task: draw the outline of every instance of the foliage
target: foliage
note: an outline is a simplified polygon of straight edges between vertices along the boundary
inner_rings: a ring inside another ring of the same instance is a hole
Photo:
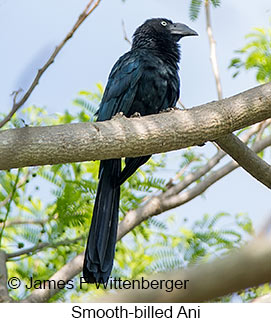
[[[236,77],[243,69],[248,70],[256,70],[256,78],[259,83],[266,83],[271,81],[271,27],[268,28],[254,28],[252,32],[246,35],[245,37],[248,41],[246,45],[242,49],[235,51],[239,56],[232,59],[229,68],[235,69],[235,72],[232,77]]]
[[[189,15],[191,20],[194,21],[199,17],[200,10],[203,2],[206,1],[210,1],[214,8],[219,7],[221,5],[221,1],[219,0],[191,0],[189,11]]]

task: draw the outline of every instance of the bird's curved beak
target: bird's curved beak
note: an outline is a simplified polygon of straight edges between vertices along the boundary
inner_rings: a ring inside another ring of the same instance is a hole
[[[170,25],[170,31],[171,33],[177,41],[181,39],[182,37],[189,36],[198,36],[198,33],[186,25],[181,23],[172,23],[174,24]]]

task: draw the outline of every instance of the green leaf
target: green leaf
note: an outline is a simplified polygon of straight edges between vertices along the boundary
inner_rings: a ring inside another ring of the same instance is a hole
[[[221,0],[211,0],[212,5],[215,7],[215,8],[220,6],[221,4]]]
[[[202,0],[192,0],[190,4],[189,13],[190,18],[193,22],[194,21],[198,18],[200,11],[202,3]]]

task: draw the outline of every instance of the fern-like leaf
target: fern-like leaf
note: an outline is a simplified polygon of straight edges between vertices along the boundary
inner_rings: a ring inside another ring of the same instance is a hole
[[[190,4],[189,13],[190,18],[193,22],[194,21],[198,18],[200,11],[202,3],[202,0],[192,0]]]
[[[221,0],[211,0],[212,5],[215,7],[215,8],[220,6],[221,4]]]

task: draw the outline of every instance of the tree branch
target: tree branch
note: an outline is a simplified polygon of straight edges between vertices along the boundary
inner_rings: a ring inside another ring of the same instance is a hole
[[[0,232],[0,248],[2,245],[2,238],[4,233],[6,222],[10,213],[11,208],[11,204],[13,200],[14,196],[16,192],[17,186],[18,184],[21,171],[21,169],[18,169],[15,181],[13,185],[11,195],[7,204],[6,211],[6,213],[3,221],[2,224]]]
[[[210,5],[209,0],[205,0],[205,5],[206,25],[209,42],[210,50],[210,58],[213,71],[215,79],[218,97],[219,101],[223,98],[222,91],[222,87],[219,74],[219,70],[218,66],[216,50],[216,43],[214,38],[212,29],[211,24],[210,9]]]
[[[5,228],[10,227],[17,225],[23,225],[27,224],[34,225],[41,225],[41,226],[45,225],[48,221],[48,219],[44,220],[21,220],[13,219],[15,220],[6,221]],[[3,225],[3,223],[0,223],[0,229]]]
[[[66,264],[50,278],[50,280],[59,281],[59,280],[63,280],[66,282],[71,279],[82,271],[82,268],[84,256],[82,252],[70,261]],[[46,288],[48,289],[37,289],[32,292],[29,296],[25,298],[22,302],[32,302],[36,303],[41,302],[45,302],[47,301],[57,293],[61,290],[59,289],[52,289]]]
[[[236,136],[232,134],[227,135],[217,139],[216,142],[220,147],[222,149],[232,157],[242,167],[249,173],[259,181],[263,184],[269,188],[271,188],[271,166],[262,159],[254,152],[249,148]]]
[[[271,117],[271,82],[249,90],[224,100],[213,102],[184,111],[174,111],[138,118],[115,117],[111,120],[103,122],[70,124],[46,127],[29,127],[0,131],[0,170],[28,166],[76,162],[125,157],[133,157],[169,151],[200,144],[207,141],[216,139],[234,131],[261,121]]]
[[[29,176],[30,176],[31,172],[29,169],[24,176],[19,180],[16,186],[16,190],[17,189],[25,185],[27,181]],[[0,202],[0,208],[2,208],[4,206],[8,203],[9,203],[9,202],[12,197],[12,192],[10,192],[4,200]],[[0,223],[0,228],[3,224],[4,223]]]
[[[173,289],[171,293],[164,292],[159,289],[150,289],[119,292],[116,294],[96,299],[97,302],[113,302],[117,303],[128,302],[138,302],[142,303],[157,302],[165,302],[170,303],[181,302],[203,302],[251,287],[257,286],[264,283],[271,281],[271,239],[259,239],[238,250],[233,251],[227,256],[221,259],[217,259],[211,262],[189,267],[184,270],[173,271],[165,274],[151,276],[148,280],[171,280],[175,281],[180,280],[189,280],[187,289]]]
[[[132,43],[130,39],[128,38],[125,26],[125,23],[123,19],[122,22],[122,27],[124,40],[128,42],[130,46],[131,44],[132,46]]]
[[[8,276],[7,272],[6,263],[7,258],[6,257],[6,253],[2,250],[0,248],[0,303],[5,302],[12,302],[12,298],[9,297],[9,295],[7,285],[7,280]]]
[[[218,152],[210,159],[208,161],[205,165],[201,167],[196,171],[192,172],[187,175],[177,184],[173,185],[167,189],[166,193],[165,191],[165,196],[171,196],[179,193],[185,189],[190,185],[198,180],[203,176],[205,175],[218,164],[220,160],[226,156],[226,153],[219,148],[218,147]],[[252,136],[258,132],[261,125],[259,122],[258,124],[256,124],[247,131],[245,132],[240,136],[244,144],[248,142],[248,141]]]
[[[97,0],[92,7],[94,0],[91,0],[86,7],[79,17],[75,24],[71,30],[66,36],[62,42],[57,46],[52,54],[46,63],[38,70],[37,74],[29,88],[21,99],[17,103],[17,96],[21,90],[13,92],[14,97],[13,98],[13,106],[11,110],[7,116],[0,122],[0,128],[4,126],[12,117],[16,112],[27,100],[30,96],[33,91],[38,84],[41,77],[47,69],[54,61],[57,55],[61,50],[67,42],[73,35],[79,27],[84,21],[99,4],[101,0]]]
[[[182,184],[185,180],[175,186],[178,188],[173,187],[167,191],[153,197],[138,209],[129,211],[123,220],[119,223],[118,232],[118,239],[120,239],[138,225],[152,216],[157,215],[174,208],[183,205],[201,194],[217,181],[228,174],[235,169],[239,167],[239,164],[234,161],[231,161],[220,169],[210,174],[203,180],[193,187],[179,194],[185,188],[201,177],[201,169],[193,174],[189,174],[187,182],[183,185]],[[271,136],[269,136],[254,145],[253,150],[258,153],[267,147],[271,145]]]
[[[271,303],[271,293],[258,297],[251,302],[252,303]]]
[[[21,256],[22,255],[29,254],[33,254],[33,253],[43,249],[46,248],[55,248],[59,246],[65,246],[76,243],[77,242],[81,240],[86,236],[83,235],[79,237],[74,239],[66,239],[55,243],[51,243],[47,242],[37,244],[36,246],[30,247],[26,249],[22,249],[15,252],[6,254],[6,259],[9,259]]]

